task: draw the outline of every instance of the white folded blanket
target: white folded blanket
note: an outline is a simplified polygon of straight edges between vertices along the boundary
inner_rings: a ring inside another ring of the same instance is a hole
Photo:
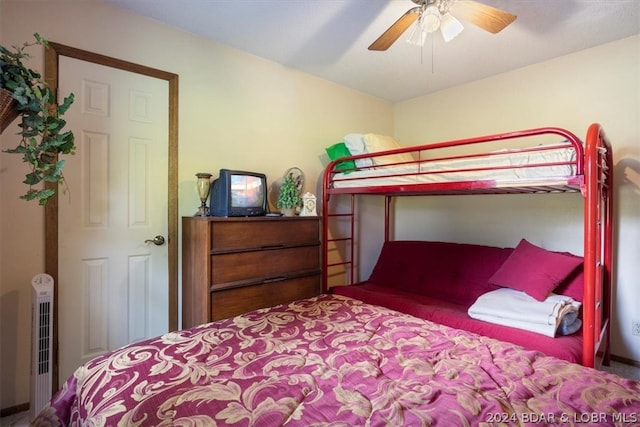
[[[565,315],[578,311],[581,304],[570,297],[552,294],[545,301],[540,302],[523,292],[507,288],[501,288],[481,295],[468,310],[469,316],[476,319],[535,332],[551,337],[555,336],[559,325]]]

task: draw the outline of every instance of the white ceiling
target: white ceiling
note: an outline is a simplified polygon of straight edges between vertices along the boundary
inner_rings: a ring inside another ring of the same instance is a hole
[[[517,20],[496,36],[464,22],[465,30],[450,43],[445,43],[438,33],[427,39],[424,49],[405,43],[406,33],[386,52],[368,51],[368,46],[415,3],[407,0],[105,0],[112,4],[198,35],[392,102],[400,101],[486,77],[640,33],[640,0],[480,0],[480,2],[517,15]]]

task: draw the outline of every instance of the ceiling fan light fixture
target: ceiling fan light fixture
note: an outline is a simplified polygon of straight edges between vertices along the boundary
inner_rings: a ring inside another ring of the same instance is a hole
[[[440,27],[441,33],[445,41],[448,42],[452,40],[457,36],[463,31],[464,27],[461,22],[454,17],[450,13],[446,13],[441,17]]]
[[[425,8],[421,16],[420,22],[421,20],[422,27],[425,31],[429,33],[434,32],[440,27],[441,23],[441,15],[437,7],[433,3]]]
[[[409,44],[417,46],[423,46],[426,38],[427,34],[423,27],[422,22],[423,15],[420,16],[414,23],[410,28],[409,36],[407,37],[406,42]]]

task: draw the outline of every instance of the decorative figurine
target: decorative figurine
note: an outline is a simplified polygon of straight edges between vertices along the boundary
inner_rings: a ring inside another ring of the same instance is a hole
[[[302,197],[302,208],[299,216],[317,216],[316,207],[316,196],[309,192],[306,192]]]

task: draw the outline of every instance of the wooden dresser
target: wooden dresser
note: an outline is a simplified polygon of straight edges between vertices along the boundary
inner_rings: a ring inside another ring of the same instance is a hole
[[[210,217],[183,217],[182,224],[182,327],[186,328],[215,320],[227,318],[249,311],[319,295],[321,291],[321,279],[319,217],[242,217],[232,218]]]

